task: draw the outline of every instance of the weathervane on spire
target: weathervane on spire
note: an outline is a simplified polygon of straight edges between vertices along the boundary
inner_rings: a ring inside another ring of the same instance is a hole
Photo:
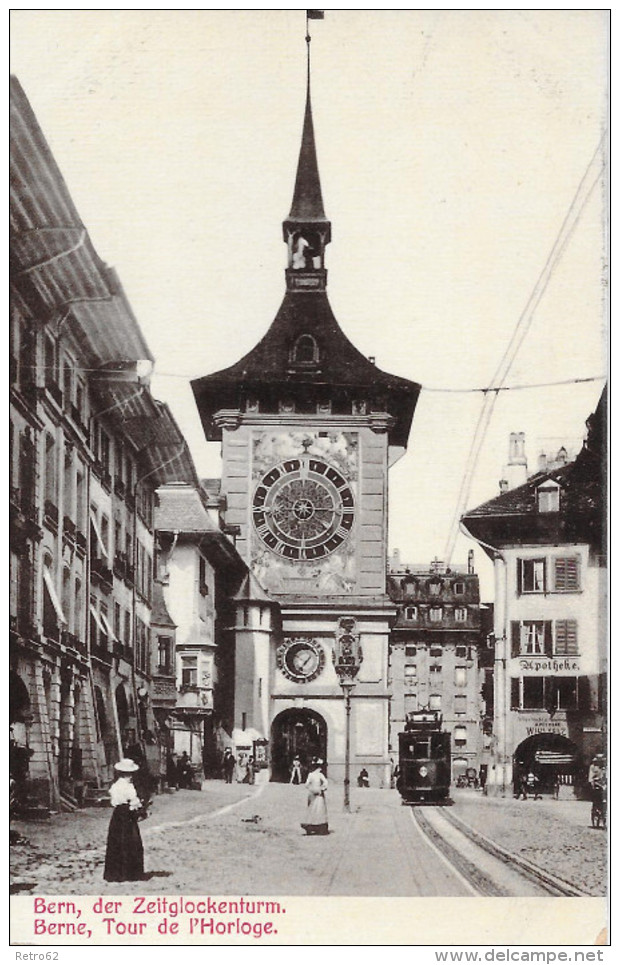
[[[306,10],[306,35],[305,39],[308,45],[308,50],[311,40],[309,29],[309,20],[320,20],[324,19],[324,11],[318,10]]]

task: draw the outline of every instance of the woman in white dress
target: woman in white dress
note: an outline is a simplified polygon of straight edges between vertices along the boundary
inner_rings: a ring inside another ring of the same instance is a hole
[[[311,765],[310,772],[305,785],[308,792],[306,822],[301,824],[308,835],[328,835],[328,822],[325,795],[328,783],[321,769],[323,761],[319,759],[314,759]]]

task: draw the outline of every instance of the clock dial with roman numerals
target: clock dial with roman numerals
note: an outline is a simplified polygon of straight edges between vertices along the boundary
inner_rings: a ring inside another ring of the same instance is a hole
[[[335,551],[350,535],[353,525],[355,512],[353,495],[347,482],[340,472],[320,459],[306,455],[280,463],[263,476],[254,493],[252,508],[254,526],[262,542],[274,552],[290,560],[309,561],[320,559]]]

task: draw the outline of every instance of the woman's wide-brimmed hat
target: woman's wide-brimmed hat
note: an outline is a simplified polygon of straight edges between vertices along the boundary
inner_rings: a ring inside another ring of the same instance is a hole
[[[125,774],[135,772],[139,770],[139,766],[131,759],[126,758],[121,760],[117,763],[114,766],[115,771]]]
[[[318,758],[314,758],[312,761],[312,765],[316,767],[317,766],[322,766],[324,762],[323,761],[322,759]]]

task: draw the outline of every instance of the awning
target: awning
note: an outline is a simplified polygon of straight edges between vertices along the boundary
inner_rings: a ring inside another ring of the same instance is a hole
[[[103,540],[101,531],[99,527],[98,522],[95,515],[91,509],[90,515],[90,519],[101,551],[104,556],[108,559],[108,550]]]
[[[109,632],[107,628],[104,624],[99,613],[95,607],[90,603],[90,611],[101,632],[107,636]]]
[[[575,759],[574,755],[567,753],[551,751],[539,750],[535,754],[535,761],[540,764],[551,764],[555,765],[564,764],[572,764]]]
[[[113,630],[105,614],[99,613],[100,619],[104,626],[104,631],[107,635],[111,641],[117,641],[118,639]]]
[[[44,566],[43,571],[43,576],[45,584],[58,619],[59,623],[66,626],[68,622],[64,615],[60,601],[57,594],[52,575],[48,567]]]

